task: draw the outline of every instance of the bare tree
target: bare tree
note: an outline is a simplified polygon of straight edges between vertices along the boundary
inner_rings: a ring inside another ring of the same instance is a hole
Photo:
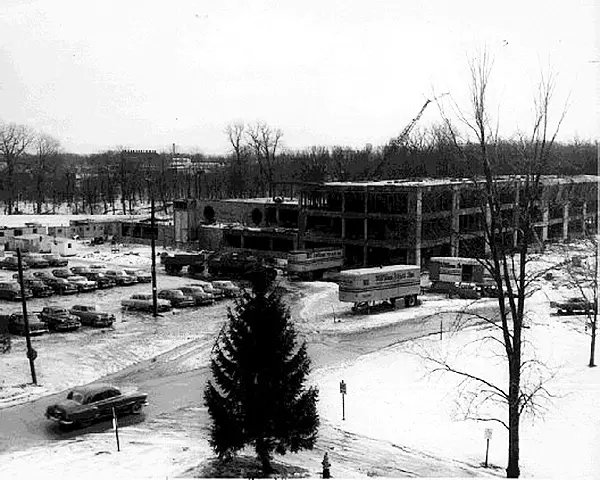
[[[274,176],[274,167],[277,151],[283,132],[279,129],[273,129],[264,123],[259,122],[254,125],[247,127],[246,132],[250,146],[253,151],[259,166],[259,171],[261,186],[264,192],[265,186],[269,196],[272,195],[272,187]]]
[[[234,158],[231,164],[230,179],[230,185],[232,196],[237,197],[243,196],[246,188],[246,181],[245,176],[247,171],[248,147],[243,140],[246,133],[246,126],[242,123],[232,123],[227,126],[225,132],[232,147]]]
[[[53,163],[58,155],[60,148],[60,142],[56,139],[48,135],[42,134],[37,136],[34,143],[35,147],[35,157],[33,171],[35,182],[35,187],[36,209],[37,214],[41,214],[42,204],[46,201],[49,190],[49,178],[55,170],[55,166]]]
[[[508,431],[508,462],[506,473],[508,478],[519,478],[520,439],[519,432],[521,414],[532,404],[534,396],[543,391],[543,384],[531,389],[524,388],[523,380],[524,370],[532,361],[523,358],[523,330],[526,317],[526,302],[532,282],[527,270],[531,246],[535,243],[534,216],[540,202],[543,188],[542,179],[557,134],[565,114],[564,109],[551,134],[549,110],[554,88],[554,77],[542,78],[534,102],[534,119],[532,131],[529,136],[521,135],[519,175],[499,179],[497,169],[501,162],[502,152],[499,148],[498,124],[493,125],[489,112],[488,97],[493,61],[485,50],[482,55],[469,63],[471,80],[470,107],[468,115],[455,104],[455,112],[468,134],[461,136],[440,104],[438,104],[454,145],[455,152],[463,161],[477,164],[483,173],[482,177],[473,179],[473,184],[479,194],[483,230],[489,256],[483,263],[493,278],[498,291],[498,322],[490,322],[500,329],[500,339],[508,371],[508,384],[505,388],[494,384],[482,377],[444,365],[446,370],[478,382],[484,392],[490,392],[490,398],[501,399],[506,406],[508,419],[504,424]],[[503,212],[506,191],[514,192],[513,214],[509,220]],[[470,138],[474,138],[474,148],[470,148]]]
[[[585,308],[585,332],[589,331],[590,339],[590,352],[588,366],[595,367],[595,353],[598,318],[598,270],[599,266],[598,259],[599,254],[598,249],[598,235],[584,239],[585,251],[593,251],[593,255],[583,258],[579,255],[574,255],[572,249],[566,249],[565,255],[566,259],[563,264],[567,273],[570,287],[577,291],[583,302],[587,308]]]
[[[7,214],[12,215],[15,204],[17,195],[17,185],[15,185],[15,175],[17,163],[21,157],[31,145],[34,139],[32,131],[26,126],[13,123],[0,123],[0,155],[6,163],[6,182],[8,194],[7,199]]]

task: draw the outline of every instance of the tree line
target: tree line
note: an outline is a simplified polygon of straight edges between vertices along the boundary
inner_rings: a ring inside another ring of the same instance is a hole
[[[245,198],[295,195],[294,185],[304,182],[351,181],[429,177],[470,177],[484,173],[476,161],[478,145],[467,142],[456,144],[451,125],[442,124],[416,129],[401,145],[392,140],[384,146],[367,145],[361,148],[313,146],[298,150],[283,148],[283,131],[260,122],[254,124],[232,123],[224,130],[231,149],[226,155],[208,156],[199,153],[184,155],[194,162],[195,168],[175,169],[171,167],[173,154],[165,152],[146,158],[132,157],[119,148],[87,155],[66,152],[55,138],[14,123],[0,123],[0,207],[5,214],[17,213],[27,205],[32,205],[35,213],[55,213],[62,204],[72,213],[130,213],[154,195],[158,206],[166,210],[175,198]],[[544,174],[596,174],[598,168],[597,147],[592,142],[577,140],[556,144],[546,164]],[[521,173],[523,142],[516,137],[496,141],[495,170],[499,174]]]

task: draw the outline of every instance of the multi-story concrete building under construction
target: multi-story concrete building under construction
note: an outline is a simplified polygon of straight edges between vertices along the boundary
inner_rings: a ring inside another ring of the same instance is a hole
[[[316,186],[308,185],[301,189],[299,203],[299,248],[338,246],[343,247],[346,266],[364,266],[392,264],[422,264],[432,256],[483,256],[486,250],[483,228],[485,211],[482,211],[481,190],[472,181],[465,179],[426,179],[418,181],[393,180],[366,182],[331,182]],[[536,238],[539,242],[564,239],[582,234],[585,228],[593,229],[597,225],[598,207],[598,177],[585,175],[570,177],[545,176],[542,180],[543,190],[541,203],[536,207],[534,222]],[[505,177],[498,180],[503,215],[508,225],[515,214],[514,206],[518,201],[521,188],[518,179]],[[508,230],[506,241],[515,244],[519,241],[517,232]]]

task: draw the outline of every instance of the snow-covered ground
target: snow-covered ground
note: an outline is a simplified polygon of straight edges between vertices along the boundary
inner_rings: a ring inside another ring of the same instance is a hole
[[[421,307],[364,315],[350,315],[348,305],[338,302],[336,285],[318,282],[294,284],[291,303],[298,329],[312,345],[324,344],[322,355],[315,358],[310,382],[320,387],[319,412],[322,424],[316,450],[275,458],[279,462],[297,466],[307,476],[318,477],[324,452],[328,452],[333,477],[400,476],[442,477],[505,476],[507,435],[501,424],[464,419],[463,412],[469,391],[451,374],[432,373],[433,364],[423,357],[445,358],[457,368],[468,368],[503,386],[507,368],[490,343],[480,341],[494,332],[492,327],[477,326],[457,331],[444,331],[442,337],[424,329],[418,336],[414,318],[441,319],[445,330],[450,330],[452,313],[470,303],[427,294]],[[543,406],[543,418],[523,418],[521,434],[521,465],[523,477],[552,478],[599,478],[600,466],[600,369],[588,369],[589,341],[583,316],[554,316],[548,301],[578,295],[568,288],[566,276],[558,270],[550,280],[539,279],[540,290],[528,301],[529,327],[523,334],[528,342],[526,353],[544,363],[541,373],[549,377],[545,386],[552,397]],[[116,451],[113,431],[89,434],[22,452],[15,452],[0,456],[0,477],[12,478],[26,473],[36,476],[83,476],[100,471],[104,477],[159,477],[197,474],[213,456],[206,439],[206,431],[197,423],[197,415],[207,413],[184,408],[177,418],[157,418],[120,429],[122,452]],[[207,365],[207,351],[167,335],[176,322],[169,322],[169,327],[156,333],[155,339],[137,348],[144,349],[133,359],[142,359],[178,345],[179,349],[169,354],[174,359],[185,355],[184,369]],[[122,339],[97,344],[101,352],[115,348],[131,348],[147,330],[144,321],[133,319],[116,327]],[[68,377],[73,368],[71,358],[44,352],[39,358],[51,358],[64,374],[46,381],[47,392],[60,390],[76,377]],[[343,343],[335,356],[326,357],[332,344],[362,332],[370,334],[386,348],[376,348],[376,342],[366,341],[363,349],[351,342]],[[89,357],[90,374],[84,380],[128,365],[122,355],[112,354],[110,368],[104,369]],[[148,258],[141,247],[137,253],[116,258],[102,252],[92,255],[86,260],[122,263],[133,257]],[[210,332],[190,331],[194,323],[184,317],[179,334],[210,343]],[[481,467],[485,454],[484,429],[493,428],[489,454],[490,469]],[[554,249],[535,265],[542,270],[548,262],[558,261],[563,253]],[[347,385],[344,421],[339,383],[342,379]],[[471,308],[494,309],[493,299]],[[493,407],[486,412],[502,417],[504,412]],[[27,383],[26,379],[17,380],[4,376],[4,381]],[[400,334],[411,326],[410,335]],[[390,336],[389,326],[398,326]]]

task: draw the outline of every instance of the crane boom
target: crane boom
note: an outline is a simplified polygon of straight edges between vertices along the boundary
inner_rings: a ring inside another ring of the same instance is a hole
[[[400,135],[389,143],[395,146],[399,146],[403,145],[407,138],[410,133],[415,125],[421,117],[426,108],[431,101],[430,99],[427,99],[419,112],[403,130]]]

